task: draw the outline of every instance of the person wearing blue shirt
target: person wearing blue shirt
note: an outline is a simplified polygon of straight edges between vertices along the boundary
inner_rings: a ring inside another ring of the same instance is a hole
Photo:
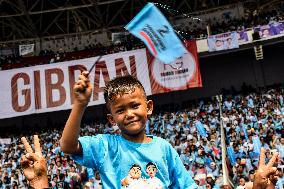
[[[253,108],[254,108],[254,102],[252,98],[253,97],[249,97],[248,102],[248,107]]]
[[[269,146],[265,141],[264,137],[260,137],[261,145],[261,147],[267,150],[268,149],[269,151],[270,147]]]
[[[233,103],[231,99],[230,98],[224,102],[225,109],[231,110],[232,109]]]
[[[238,146],[236,145],[234,149],[235,157],[237,158],[241,158],[245,157],[245,153],[244,152],[240,152],[240,150]]]
[[[219,169],[216,164],[215,162],[211,162],[210,165],[210,167],[206,167],[207,172],[208,174],[212,174],[214,177],[218,177],[220,174]]]
[[[146,135],[145,130],[147,119],[152,113],[153,109],[153,101],[147,99],[145,91],[141,83],[135,78],[131,76],[118,77],[108,83],[105,88],[104,92],[104,96],[109,113],[107,116],[110,123],[119,127],[121,131],[121,135],[112,135],[108,134],[102,135],[79,137],[80,123],[85,109],[92,93],[92,88],[88,76],[88,72],[84,72],[79,76],[79,80],[74,86],[74,104],[70,115],[65,126],[60,142],[62,151],[67,154],[71,154],[75,161],[87,167],[96,169],[100,172],[102,183],[104,189],[128,188],[143,189],[151,188],[168,189],[190,189],[197,188],[197,186],[185,168],[180,159],[178,154],[172,146],[166,140],[154,136]]]

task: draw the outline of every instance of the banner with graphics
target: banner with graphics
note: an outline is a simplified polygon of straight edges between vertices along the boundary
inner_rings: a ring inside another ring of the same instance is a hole
[[[237,32],[228,32],[230,33],[225,33],[209,36],[207,40],[208,42],[209,52],[216,51],[225,50],[230,49],[239,48],[239,44],[238,39],[239,39],[238,34]]]
[[[173,62],[172,64],[168,65],[161,63],[158,59],[154,59],[152,56],[148,56],[149,68],[149,76],[151,84],[151,90],[153,94],[169,92],[177,90],[184,90],[189,88],[198,87],[202,87],[201,74],[200,76],[199,64],[197,54],[197,47],[195,41],[187,41],[185,45],[187,47],[188,53]]]
[[[0,71],[0,91],[1,95],[0,102],[0,119],[13,117],[36,113],[50,112],[55,111],[70,109],[73,101],[73,97],[71,92],[74,84],[82,70],[89,70],[98,57],[89,58],[69,61],[46,65],[42,65],[25,68]],[[182,90],[194,87],[202,87],[195,42],[188,42],[188,49],[189,53],[177,60],[174,64],[166,65],[158,61],[154,58],[144,49],[130,51],[106,55],[102,57],[90,74],[90,80],[94,88],[92,95],[89,106],[104,104],[103,89],[106,83],[115,77],[123,75],[130,74],[138,78],[144,86],[147,95],[150,95],[178,90]]]
[[[20,56],[33,56],[34,54],[34,46],[36,45],[32,44],[27,44],[25,45],[19,45],[19,52]]]
[[[258,27],[256,27],[254,28],[254,32],[259,32],[260,37],[261,39],[266,38],[267,38],[278,35],[283,34],[284,34],[284,23],[282,22],[273,22],[275,23],[271,23],[271,24]]]
[[[240,44],[250,41],[249,38],[248,31],[244,30],[240,31],[237,32],[238,40],[239,44]]]

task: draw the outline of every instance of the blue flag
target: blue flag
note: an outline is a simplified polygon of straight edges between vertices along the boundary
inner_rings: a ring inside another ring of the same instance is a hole
[[[187,52],[187,51],[178,37],[172,27],[164,16],[154,4],[149,3],[132,19],[133,20],[124,27],[135,36],[140,39],[145,43],[149,50],[154,56],[165,64],[169,64]]]
[[[95,177],[94,172],[95,171],[91,168],[87,168],[87,170],[88,178],[91,179]]]
[[[260,140],[258,136],[254,136],[253,139],[253,143],[254,149],[253,150],[256,155],[257,153],[259,157],[260,154],[261,144]]]
[[[245,124],[244,124],[242,124],[242,129],[244,133],[246,140],[250,139],[248,138],[247,127]]]
[[[229,159],[232,166],[236,165],[237,161],[236,163],[236,159],[233,148],[234,147],[230,146],[228,147],[227,148],[227,154]]]
[[[203,137],[207,137],[207,134],[205,129],[203,125],[200,121],[197,121],[195,125],[198,131],[202,138]]]

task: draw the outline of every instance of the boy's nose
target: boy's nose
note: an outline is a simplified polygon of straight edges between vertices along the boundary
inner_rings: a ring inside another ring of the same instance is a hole
[[[129,111],[126,111],[125,119],[126,117],[126,119],[130,119],[134,117],[134,116],[133,112],[128,110]]]

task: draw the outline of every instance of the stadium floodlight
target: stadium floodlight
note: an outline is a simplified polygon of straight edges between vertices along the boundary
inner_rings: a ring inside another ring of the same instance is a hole
[[[264,59],[263,50],[262,45],[258,45],[254,46],[254,49],[256,60],[260,60]]]

